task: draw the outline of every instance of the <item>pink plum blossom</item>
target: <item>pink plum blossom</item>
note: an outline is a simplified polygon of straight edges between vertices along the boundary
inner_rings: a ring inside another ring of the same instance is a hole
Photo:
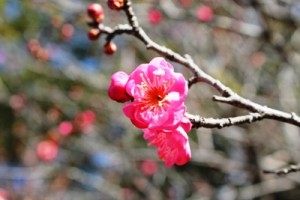
[[[82,112],[81,112],[76,115],[75,120],[74,118],[75,123],[80,130],[86,133],[90,131],[91,130],[96,119],[96,114],[91,110],[86,110]]]
[[[2,188],[0,188],[0,200],[6,200],[10,199],[9,196],[10,196],[7,190],[6,190]]]
[[[73,126],[72,122],[68,121],[64,121],[60,123],[58,127],[59,133],[63,135],[63,136],[67,136],[71,134],[73,130]]]
[[[170,167],[174,165],[181,165],[185,164],[190,160],[191,156],[191,152],[187,134],[191,129],[191,122],[185,117],[183,117],[179,125],[176,129],[171,130],[149,129],[144,129],[144,139],[148,140],[149,144],[154,146],[158,148],[158,155],[164,162],[166,166]]]
[[[157,164],[154,160],[148,159],[146,160],[144,160],[141,165],[141,171],[146,175],[151,176],[155,174],[158,170],[158,168]]]
[[[188,90],[187,82],[182,74],[174,72],[173,66],[164,59],[160,57],[154,59],[148,64],[141,64],[130,74],[126,86],[126,93],[133,98],[133,101],[127,104],[123,108],[123,112],[132,122],[135,126],[142,129],[147,128],[172,129],[176,129],[184,115],[186,108],[184,104]]]
[[[111,99],[121,103],[123,103],[130,100],[131,98],[126,92],[126,91],[125,87],[128,79],[128,74],[124,73],[126,72],[118,71],[112,75],[110,85],[108,90],[108,94]]]
[[[163,58],[157,57],[150,61],[150,63],[139,65],[129,76],[124,72],[117,72],[112,77],[109,89],[109,96],[114,100],[121,102],[132,101],[123,106],[123,112],[137,128],[143,129],[145,139],[152,145],[156,147],[159,158],[163,160],[166,166],[182,165],[188,162],[191,157],[191,152],[187,134],[191,129],[191,122],[184,116],[186,109],[184,102],[187,96],[188,90],[187,82],[182,74],[174,72],[174,67]],[[155,173],[153,170],[151,173]]]
[[[58,153],[58,145],[54,142],[50,140],[47,140],[40,142],[37,147],[37,154],[40,159],[44,161],[52,161],[57,157]]]
[[[210,8],[212,7],[207,6],[203,6],[205,5],[198,7],[196,14],[197,18],[201,21],[204,22],[208,22],[212,20],[214,16],[214,13],[212,9]]]
[[[162,20],[162,15],[160,11],[156,9],[153,9],[149,11],[148,14],[148,19],[150,23],[155,25],[160,23]]]

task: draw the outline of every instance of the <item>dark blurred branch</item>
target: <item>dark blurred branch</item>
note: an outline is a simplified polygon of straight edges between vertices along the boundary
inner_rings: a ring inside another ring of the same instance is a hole
[[[289,62],[288,55],[288,49],[285,48],[287,41],[290,40],[291,36],[298,27],[295,23],[294,21],[289,18],[285,19],[282,19],[282,23],[289,24],[288,28],[289,27],[291,27],[294,31],[288,31],[286,35],[281,38],[285,38],[284,39],[283,41],[278,41],[274,40],[274,31],[272,30],[271,21],[274,20],[271,16],[269,16],[264,12],[263,8],[262,3],[257,0],[251,0],[250,3],[253,8],[258,14],[259,17],[260,15],[260,21],[262,25],[262,29],[261,34],[260,36],[263,42],[262,41],[262,46],[266,44],[270,45],[276,51],[280,58],[283,62]]]
[[[264,173],[267,173],[281,175],[285,175],[293,172],[297,172],[300,171],[300,164],[296,165],[291,165],[287,167],[281,169],[271,170],[264,170]]]
[[[189,87],[199,82],[203,82],[211,86],[219,92],[222,96],[214,96],[212,100],[219,102],[226,103],[239,108],[245,109],[251,112],[251,114],[243,116],[222,119],[202,118],[196,115],[187,114],[189,118],[192,121],[195,127],[220,128],[236,124],[249,123],[267,118],[292,124],[300,127],[300,117],[294,113],[287,113],[258,104],[242,97],[237,94],[218,80],[212,77],[203,71],[201,69],[193,60],[190,55],[182,55],[164,46],[162,46],[153,41],[139,25],[137,18],[132,8],[131,0],[125,0],[125,5],[123,9],[128,19],[129,25],[120,25],[112,29],[103,25],[99,25],[98,27],[102,32],[107,34],[107,42],[113,39],[116,35],[125,34],[133,35],[140,40],[146,45],[147,49],[152,50],[174,62],[181,64],[191,71],[194,75],[188,80]]]
[[[277,177],[279,178],[266,180],[256,184],[242,187],[239,189],[239,193],[237,199],[257,199],[262,198],[270,194],[272,194],[286,191],[291,190],[296,187],[297,183],[284,177]]]

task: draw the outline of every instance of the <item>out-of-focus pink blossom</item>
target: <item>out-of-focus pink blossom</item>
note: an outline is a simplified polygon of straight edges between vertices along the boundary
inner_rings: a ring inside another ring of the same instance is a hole
[[[262,66],[263,66],[264,62],[265,64],[266,59],[266,55],[262,52],[254,52],[251,57],[251,62],[253,66],[253,67],[258,68]]]
[[[23,94],[15,94],[11,96],[9,102],[11,107],[15,110],[20,110],[24,108],[26,104],[26,96]]]
[[[176,129],[172,130],[147,129],[144,129],[144,137],[149,143],[149,144],[154,146],[158,148],[158,155],[164,162],[166,166],[170,167],[174,165],[181,165],[185,164],[190,160],[191,156],[191,152],[187,134],[191,129],[191,122],[185,117],[183,117],[181,123]]]
[[[122,188],[122,196],[124,200],[127,200],[134,199],[135,195],[135,191],[134,193],[133,189],[129,188],[124,187],[126,188]]]
[[[96,118],[96,117],[95,113],[91,110],[86,110],[82,112],[81,112],[76,115],[75,120],[76,122],[82,125],[93,124]]]
[[[111,99],[121,103],[125,102],[130,100],[131,98],[126,92],[126,91],[125,87],[129,76],[125,72],[119,71],[112,75],[110,85],[108,90],[108,94]]]
[[[40,159],[44,161],[52,161],[57,157],[58,151],[58,146],[55,142],[48,140],[47,140],[39,143],[37,147],[37,154]]]
[[[207,22],[212,20],[214,16],[213,9],[212,11],[211,7],[207,6],[201,6],[197,9],[196,14],[197,18],[201,21],[203,22]]]
[[[156,9],[153,9],[149,11],[148,14],[148,19],[151,24],[159,24],[162,20],[162,15],[160,11]]]
[[[141,64],[130,74],[126,86],[127,93],[134,98],[132,102],[127,104],[123,107],[123,111],[136,127],[141,128],[149,128],[172,129],[176,129],[178,125],[183,117],[186,110],[184,103],[187,95],[188,89],[187,83],[182,74],[174,72],[173,66],[164,59],[160,57],[154,59],[148,64]]]
[[[64,121],[60,123],[58,127],[58,130],[62,135],[67,136],[71,134],[73,130],[73,126],[72,122],[68,121]]]
[[[83,112],[82,111],[81,115],[83,123],[87,124],[91,124],[94,123],[94,122],[96,118],[96,117],[95,113],[91,110],[87,110]]]
[[[193,1],[194,0],[179,0],[180,5],[184,7],[188,7],[192,5]]]
[[[146,175],[151,176],[157,172],[157,163],[155,161],[148,159],[149,160],[144,160],[141,165],[141,171]]]
[[[63,40],[69,40],[73,35],[75,30],[72,24],[64,24],[61,29],[61,36]]]
[[[82,131],[86,133],[90,131],[93,127],[93,124],[96,119],[96,117],[95,113],[91,110],[86,110],[82,112],[77,114],[74,121],[76,126]]]
[[[9,196],[7,191],[4,189],[0,188],[0,200],[8,200],[8,196]]]

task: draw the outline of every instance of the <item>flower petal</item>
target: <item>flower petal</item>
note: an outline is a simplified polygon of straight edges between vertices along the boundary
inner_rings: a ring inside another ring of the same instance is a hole
[[[186,130],[190,131],[191,124],[189,120],[184,117],[179,126],[172,130],[166,129],[168,130],[162,129],[143,129],[144,134],[144,138],[152,145],[158,148],[157,152],[159,157],[159,158],[163,160],[166,166],[170,167],[175,164],[180,165],[186,164],[191,158],[191,152],[187,134]]]

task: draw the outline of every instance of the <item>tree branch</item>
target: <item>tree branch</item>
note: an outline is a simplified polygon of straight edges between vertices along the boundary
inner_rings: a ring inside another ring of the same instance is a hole
[[[252,112],[248,115],[230,118],[219,119],[207,118],[202,118],[196,115],[186,114],[193,123],[195,128],[201,127],[212,128],[221,128],[237,124],[249,123],[267,118],[295,125],[300,127],[300,117],[294,113],[289,113],[270,108],[253,102],[240,96],[233,91],[218,80],[204,72],[193,60],[190,55],[181,55],[166,47],[158,44],[152,40],[140,26],[133,10],[131,0],[125,0],[125,5],[123,9],[126,14],[129,24],[123,25],[119,25],[112,29],[101,24],[98,27],[103,33],[107,34],[107,43],[116,36],[122,34],[128,34],[134,36],[144,43],[147,49],[154,51],[172,61],[182,65],[191,71],[194,75],[188,79],[188,83],[189,87],[197,83],[203,82],[209,85],[219,92],[221,96],[213,96],[213,101],[224,103],[240,108],[245,109]]]
[[[194,128],[198,128],[202,127],[207,128],[219,128],[219,129],[230,126],[239,124],[250,123],[257,121],[258,121],[264,118],[264,116],[263,114],[255,113],[249,113],[248,115],[233,117],[219,119],[213,118],[205,118],[198,115],[194,115],[187,113],[186,112],[186,117],[188,117],[191,121],[193,125]]]

